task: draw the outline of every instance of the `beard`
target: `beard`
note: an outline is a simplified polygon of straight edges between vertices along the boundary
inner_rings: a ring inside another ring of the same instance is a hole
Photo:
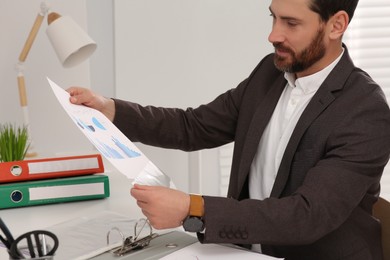
[[[290,48],[286,47],[281,43],[275,43],[273,44],[275,48],[281,50],[290,54],[291,60],[287,57],[283,57],[275,53],[274,59],[274,63],[276,68],[284,72],[295,73],[301,72],[305,70],[321,59],[325,55],[326,49],[323,41],[324,37],[324,29],[320,28],[316,35],[310,44],[304,50],[297,54],[292,50]]]

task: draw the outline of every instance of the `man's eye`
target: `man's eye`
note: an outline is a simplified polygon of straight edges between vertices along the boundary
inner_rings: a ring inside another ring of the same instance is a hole
[[[289,25],[287,26],[294,27],[298,25],[298,23],[292,21],[290,21],[286,23]]]

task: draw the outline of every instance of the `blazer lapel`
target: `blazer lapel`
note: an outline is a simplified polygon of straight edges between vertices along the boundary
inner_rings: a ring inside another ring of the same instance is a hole
[[[303,135],[307,129],[312,123],[322,112],[327,107],[335,100],[334,92],[343,88],[348,77],[354,68],[354,66],[349,56],[348,51],[345,45],[343,45],[345,51],[342,58],[321,86],[310,102],[298,121],[287,146],[280,165],[273,188],[271,192],[271,197],[280,197],[287,182],[289,176],[291,164],[296,151]]]
[[[319,93],[318,91],[309,104],[300,118],[294,130],[287,146],[279,168],[272,191],[271,192],[271,197],[279,197],[281,194],[285,186],[289,176],[290,168],[292,161],[293,157],[302,137],[306,130],[312,123],[333,100],[335,99],[332,93],[327,90],[322,92],[320,87]]]
[[[281,94],[286,86],[286,81],[283,76],[283,74],[280,75],[282,76],[277,79],[264,98],[264,100],[261,104],[256,110],[254,114],[248,130],[242,152],[241,160],[239,170],[237,187],[237,191],[241,191],[243,186],[244,185],[248,175],[252,161],[257,150],[262,134],[270,119],[277,104]]]

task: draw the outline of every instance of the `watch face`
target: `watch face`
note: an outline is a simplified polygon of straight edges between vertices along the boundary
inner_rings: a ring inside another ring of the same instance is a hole
[[[203,231],[204,227],[204,224],[202,220],[198,217],[188,216],[183,223],[183,227],[185,231],[192,232],[199,232]]]

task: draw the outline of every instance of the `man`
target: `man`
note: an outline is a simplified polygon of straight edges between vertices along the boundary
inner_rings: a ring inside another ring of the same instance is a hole
[[[273,0],[269,7],[274,24],[268,40],[275,46],[275,53],[267,56],[262,60],[249,77],[236,88],[226,92],[210,103],[194,109],[183,110],[140,106],[134,103],[99,96],[86,89],[75,87],[69,89],[72,103],[86,105],[100,110],[132,140],[152,145],[189,151],[219,146],[234,141],[235,143],[228,198],[189,195],[180,191],[162,187],[135,185],[131,193],[153,226],[159,229],[176,227],[183,224],[186,230],[196,231],[202,243],[233,243],[245,246],[272,256],[302,260],[309,259],[378,260],[382,259],[380,223],[372,217],[372,208],[380,192],[380,179],[390,154],[390,111],[380,87],[363,71],[353,65],[346,46],[342,44],[342,37],[354,13],[358,0]]]

